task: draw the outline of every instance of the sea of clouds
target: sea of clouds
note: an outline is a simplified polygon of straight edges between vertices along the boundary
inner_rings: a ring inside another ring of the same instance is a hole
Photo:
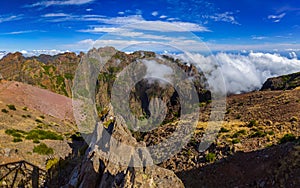
[[[188,57],[185,55],[178,55],[176,56],[188,62],[192,59],[192,63],[195,64],[198,69],[205,72],[216,69],[214,65],[218,64],[219,68],[218,76],[214,74],[215,78],[207,78],[213,86],[211,87],[218,87],[218,85],[223,86],[220,83],[220,79],[215,77],[222,77],[225,83],[226,89],[227,94],[236,94],[258,90],[262,87],[263,83],[269,78],[288,74],[298,72],[300,72],[300,61],[297,57],[296,53],[293,53],[288,57],[273,53],[257,53],[252,52],[247,54],[219,53],[213,55],[205,56],[198,54],[189,54]]]

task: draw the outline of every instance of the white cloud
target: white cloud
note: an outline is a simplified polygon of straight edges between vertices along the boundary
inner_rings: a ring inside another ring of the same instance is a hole
[[[0,14],[0,23],[12,21],[19,20],[23,18],[23,15],[7,15],[1,16]]]
[[[171,23],[179,26],[180,27],[185,28],[183,29],[187,31],[198,32],[210,32],[210,30],[209,29],[205,27],[194,23],[186,22],[181,22],[178,21],[174,22],[169,22]]]
[[[149,31],[168,32],[184,32],[188,31],[199,32],[207,32],[211,31],[209,29],[205,27],[194,23],[186,22],[174,22],[154,21],[141,21],[139,22],[134,23],[136,24],[126,26],[126,28],[131,29]]]
[[[211,20],[212,19],[217,22],[228,22],[228,23],[240,25],[236,20],[234,16],[233,17],[233,12],[226,12],[222,13],[218,13],[214,15],[208,16]]]
[[[49,1],[44,1],[38,2],[27,6],[30,7],[35,7],[40,6],[45,7],[54,6],[71,5],[81,5],[93,2],[95,0],[53,0]]]
[[[177,18],[169,18],[166,20],[171,21],[180,20]]]
[[[142,21],[144,21],[143,17],[140,15],[133,15],[129,16],[119,17],[106,18],[102,18],[97,21],[107,24],[116,25],[123,25],[136,23]]]
[[[85,10],[88,12],[93,11],[93,9],[89,8]]]
[[[145,21],[142,17],[138,16],[129,16],[127,17],[105,18],[99,18],[98,21],[109,25],[104,26],[95,26],[88,29],[78,30],[78,32],[99,33],[114,33],[122,37],[134,37],[154,39],[164,39],[162,40],[171,39],[164,33],[169,32],[191,32],[189,31],[198,32],[209,32],[208,28],[202,26],[194,23],[186,22],[175,22],[153,21]],[[176,37],[171,40],[178,39]],[[132,23],[128,25],[128,23]]]
[[[65,17],[72,16],[70,14],[60,13],[49,13],[41,16],[44,17]]]
[[[168,17],[166,15],[162,15],[158,18],[164,19]]]
[[[268,18],[269,19],[276,23],[280,22],[282,18],[286,15],[286,13],[282,13],[278,15],[269,15]]]
[[[16,31],[4,33],[0,33],[2,34],[7,35],[14,35],[23,34],[35,32],[39,31],[37,30],[24,30],[22,31]]]
[[[152,16],[158,16],[158,12],[157,11],[153,11],[155,12],[152,12]]]
[[[169,77],[173,75],[173,71],[170,67],[163,64],[160,64],[153,60],[141,60],[142,63],[146,66],[147,70],[146,74],[144,78],[153,79],[155,79],[159,81],[161,80],[165,80],[166,82],[170,82],[171,84],[172,80]]]
[[[297,55],[296,52],[292,51],[293,52],[289,52],[289,54],[290,58],[295,59],[297,59]]]
[[[255,40],[262,40],[268,38],[265,36],[252,36],[252,39]]]
[[[120,32],[121,30],[121,29],[117,27],[95,27],[91,29],[82,30],[78,30],[78,32],[94,33],[105,33]]]
[[[121,11],[117,13],[120,15],[124,15],[126,13],[122,11]]]
[[[83,15],[74,15],[62,13],[50,13],[48,14],[42,15],[43,18],[46,18],[46,21],[51,22],[56,22],[73,21],[94,21],[99,22],[101,20],[105,19],[106,17],[102,15],[89,15],[91,14]]]

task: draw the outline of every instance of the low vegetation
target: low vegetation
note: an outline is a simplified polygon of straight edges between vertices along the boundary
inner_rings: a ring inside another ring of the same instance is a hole
[[[59,159],[57,158],[52,158],[54,159],[49,159],[46,163],[46,170],[49,170],[50,169],[58,163],[59,163]]]
[[[13,141],[14,142],[22,142],[23,140],[22,139],[17,137],[18,138],[14,138]]]
[[[0,110],[4,113],[8,113],[9,111],[6,109],[5,109]]]
[[[34,147],[33,152],[36,153],[40,154],[41,155],[49,155],[54,154],[54,150],[46,145],[47,144],[42,143],[40,144],[39,145]]]
[[[220,133],[225,133],[231,131],[223,127],[220,129]]]
[[[216,159],[216,154],[214,153],[210,153],[206,154],[205,158],[207,162],[210,162],[211,163],[215,161]]]
[[[51,131],[39,130],[32,130],[28,132],[22,131],[23,130],[11,129],[7,129],[5,132],[5,133],[14,137],[14,142],[16,142],[16,140],[21,140],[19,139],[24,138],[27,140],[33,140],[34,143],[40,143],[39,140],[43,140],[47,139],[52,140],[63,140],[63,137],[60,135],[56,133]]]
[[[235,139],[232,140],[232,143],[235,144],[242,142],[240,140],[240,139],[235,138]]]
[[[255,120],[250,120],[250,121],[247,126],[249,127],[253,127],[258,125],[258,122]]]
[[[291,142],[296,140],[296,136],[290,133],[289,134],[285,134],[279,141],[279,143],[280,143],[283,144],[281,143]]]
[[[60,134],[59,136],[58,134],[51,131],[39,130],[30,130],[32,131],[28,132],[26,137],[24,138],[31,140],[37,139],[39,140],[43,140],[47,139],[52,140],[63,140],[63,138]]]
[[[259,137],[263,137],[267,135],[265,132],[259,130],[255,132],[250,135],[251,138]]]
[[[11,110],[16,111],[16,107],[14,105],[10,104],[6,106]]]

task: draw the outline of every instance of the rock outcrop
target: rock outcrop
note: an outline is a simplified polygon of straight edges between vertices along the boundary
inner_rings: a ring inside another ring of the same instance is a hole
[[[261,89],[262,91],[269,90],[290,90],[300,86],[300,72],[298,72],[292,74],[280,76],[279,77],[271,78],[267,79],[267,80],[263,85]]]
[[[37,57],[31,57],[25,58],[21,53],[17,52],[15,53],[10,53],[8,54],[0,60],[0,72],[5,80],[17,81],[37,86],[41,88],[45,89],[70,97],[71,93],[72,82],[74,75],[74,73],[80,61],[82,54],[78,55],[74,53],[66,53],[53,56],[45,55],[41,55]]]

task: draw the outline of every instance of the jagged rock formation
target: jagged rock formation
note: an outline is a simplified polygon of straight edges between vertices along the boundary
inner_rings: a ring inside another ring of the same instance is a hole
[[[5,80],[10,80],[17,81],[37,86],[41,88],[46,89],[67,96],[71,97],[71,90],[74,73],[79,63],[82,54],[78,55],[74,53],[66,53],[53,56],[45,55],[41,55],[37,57],[33,57],[25,58],[21,53],[17,52],[15,53],[10,53],[8,54],[0,60],[0,72]]]
[[[180,179],[170,170],[168,170],[153,164],[150,154],[143,150],[139,150],[137,155],[135,147],[144,147],[147,145],[143,142],[139,142],[134,138],[121,117],[117,116],[112,122],[110,118],[114,116],[112,106],[109,106],[108,114],[103,122],[98,123],[93,134],[89,136],[93,142],[91,142],[85,158],[73,171],[68,184],[63,187],[78,187],[82,188],[107,187],[166,187],[170,185],[174,187],[184,187]],[[105,139],[107,132],[111,134],[109,139]],[[106,122],[110,122],[106,129],[103,124]],[[142,166],[147,163],[151,163],[153,165]]]
[[[104,151],[100,149],[91,147],[85,159],[73,170],[72,175],[68,184],[63,187],[80,187],[84,188],[105,187],[164,187],[171,185],[174,187],[184,187],[180,179],[171,171],[155,165],[144,167],[131,167],[114,161],[113,157],[109,160],[107,157],[111,151]],[[122,142],[123,144],[134,145],[143,145],[142,143],[138,143],[125,126],[118,120],[115,121],[111,136],[115,139]],[[134,155],[132,150],[128,150],[119,153],[119,156],[126,155]],[[102,143],[104,144],[108,144],[111,150],[118,150],[119,146],[115,146],[110,143]],[[143,154],[140,156],[135,156],[135,160],[145,160],[141,157]],[[100,140],[95,142],[101,142]]]
[[[300,86],[300,72],[296,73],[290,74],[289,75],[285,75],[273,78],[269,78],[263,85],[261,89],[262,90],[290,90]]]

